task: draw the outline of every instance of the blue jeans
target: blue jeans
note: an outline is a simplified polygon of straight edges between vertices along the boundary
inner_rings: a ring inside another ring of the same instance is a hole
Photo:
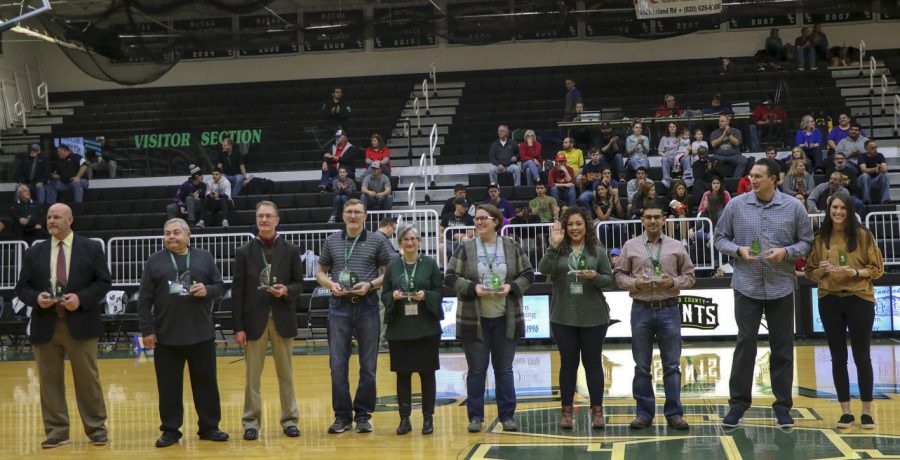
[[[337,298],[332,298],[330,304],[327,329],[329,346],[329,358],[332,386],[332,406],[336,417],[346,421],[357,420],[368,420],[375,409],[376,397],[376,374],[380,327],[379,307],[377,297],[373,294],[356,304],[341,303]],[[350,357],[352,353],[352,337],[357,338],[359,354],[359,380],[355,396],[351,401],[348,370]]]
[[[536,164],[534,160],[529,160],[522,163],[522,168],[525,172],[526,180],[527,185],[531,186],[535,184],[535,182],[539,181],[541,177],[541,167]]]
[[[879,173],[874,177],[867,173],[860,173],[860,174],[857,180],[863,195],[863,201],[868,204],[871,203],[870,195],[872,188],[879,187],[882,193],[881,202],[886,202],[890,200],[890,186],[889,179],[886,173]]]
[[[816,56],[815,49],[812,47],[806,49],[800,48],[796,48],[796,56],[798,68],[802,70],[806,67],[806,63],[809,63],[810,68],[816,67]]]
[[[484,419],[484,403],[487,369],[490,361],[494,370],[495,382],[496,387],[495,392],[498,409],[498,416],[501,422],[513,419],[516,407],[516,397],[512,367],[516,346],[516,340],[506,338],[506,318],[502,316],[497,318],[480,318],[483,341],[472,338],[463,339],[462,344],[469,370],[466,377],[467,389],[467,412],[469,420],[478,419]]]
[[[657,310],[641,305],[633,304],[631,316],[632,340],[632,351],[635,364],[635,373],[633,381],[633,395],[637,404],[636,416],[651,421],[655,415],[656,406],[651,374],[651,368],[654,339],[657,343],[660,351],[663,371],[663,381],[666,400],[664,407],[664,414],[667,419],[677,415],[683,415],[683,408],[680,399],[681,374],[680,367],[681,345],[681,311],[678,306],[666,307]]]
[[[552,197],[562,204],[562,199],[559,195],[564,194],[565,201],[567,205],[571,207],[576,205],[576,193],[574,187],[559,188],[555,186],[550,189],[550,193]]]
[[[333,201],[332,216],[341,216],[343,207],[346,202],[350,199],[350,195],[336,195]]]
[[[824,165],[823,153],[820,147],[815,147],[811,148],[802,148],[812,163],[814,169],[818,167],[823,167]]]
[[[588,210],[591,215],[593,215],[593,200],[594,190],[586,190],[579,195],[576,201],[577,205],[584,208]]]
[[[392,195],[389,194],[383,197],[379,198],[374,198],[368,195],[362,194],[362,200],[368,210],[372,210],[377,208],[381,210],[392,210],[393,200]]]
[[[650,169],[650,163],[648,158],[639,159],[632,155],[626,162],[628,169],[630,169],[633,174],[636,173],[637,169],[642,166],[648,170]]]
[[[521,186],[521,172],[520,168],[518,164],[513,163],[509,165],[505,166],[505,172],[509,172],[512,176],[514,184],[514,186]],[[497,177],[501,173],[497,165],[491,165],[489,168],[489,179],[490,183],[499,183]]]
[[[667,156],[662,158],[662,182],[667,188],[670,187],[671,181],[671,172],[675,162],[674,156]],[[691,165],[689,155],[685,154],[680,160],[680,165],[683,178],[684,176],[684,172],[690,170],[692,166]]]
[[[84,191],[89,187],[89,182],[86,178],[82,178],[79,183],[72,181],[67,184],[57,180],[52,181],[45,184],[46,192],[46,203],[52,204],[57,202],[59,192],[71,191],[75,203],[79,203],[83,201]]]
[[[242,188],[245,177],[240,174],[235,175],[227,175],[225,176],[229,181],[232,185],[232,197],[238,196]]]

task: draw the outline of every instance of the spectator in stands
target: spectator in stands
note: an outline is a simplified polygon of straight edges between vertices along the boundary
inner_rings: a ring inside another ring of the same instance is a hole
[[[581,174],[578,178],[579,191],[580,195],[587,194],[589,200],[594,185],[602,179],[602,172],[609,168],[602,159],[599,147],[593,147],[590,152],[590,160],[584,166]]]
[[[85,158],[88,164],[87,178],[92,181],[94,172],[104,170],[108,172],[109,178],[113,179],[117,177],[117,162],[111,154],[111,151],[105,150],[102,147],[106,145],[106,141],[104,137],[99,137],[97,145],[102,146],[97,149],[85,147]]]
[[[46,184],[48,173],[48,166],[47,161],[42,154],[40,145],[36,143],[30,145],[28,155],[20,157],[16,163],[16,180],[18,184],[27,184],[31,190],[31,194],[36,197],[38,203],[45,204],[48,202]]]
[[[755,153],[762,150],[762,144],[776,144],[781,145],[785,137],[785,123],[787,116],[785,111],[774,103],[774,97],[771,95],[767,95],[760,105],[754,108],[750,121],[750,125],[752,148]]]
[[[618,190],[619,185],[619,181],[613,179],[612,170],[608,167],[602,171],[602,175],[601,182],[605,183],[609,187],[611,191]]]
[[[808,158],[805,152],[802,148],[798,146],[793,148],[790,156],[780,160],[781,171],[785,172],[790,169],[791,163],[798,161],[802,162],[806,164],[807,171],[812,170],[812,162]]]
[[[765,40],[765,50],[768,56],[780,61],[784,59],[785,54],[784,45],[779,35],[779,29],[775,28],[771,28],[769,37]]]
[[[703,130],[698,128],[694,130],[694,139],[691,144],[691,156],[699,156],[698,150],[702,147],[707,149],[708,152],[709,147],[708,143],[704,139],[704,135]]]
[[[732,65],[732,61],[727,57],[721,57],[719,65],[718,70],[719,75],[730,75],[736,72],[735,71]]]
[[[325,126],[326,132],[332,132],[338,130],[345,130],[348,128],[347,123],[351,115],[352,111],[351,107],[343,100],[343,91],[341,87],[337,86],[332,89],[331,97],[323,103],[320,109]]]
[[[670,94],[666,94],[664,97],[663,103],[659,106],[655,114],[656,117],[670,117],[681,116],[684,114],[685,110],[677,105],[674,95]]]
[[[800,128],[795,137],[795,145],[803,149],[807,157],[812,160],[814,168],[824,168],[824,159],[821,147],[823,143],[821,133],[816,125],[815,119],[810,115],[805,115],[800,122]]]
[[[606,163],[611,166],[616,177],[620,179],[624,178],[625,169],[623,153],[624,148],[619,135],[614,133],[609,122],[604,121],[601,125],[598,145],[602,146],[600,148]]]
[[[872,405],[874,380],[870,349],[872,332],[876,314],[873,280],[881,278],[884,273],[884,262],[879,245],[872,233],[858,222],[854,215],[855,207],[845,194],[836,194],[828,202],[828,211],[821,229],[813,242],[806,269],[807,274],[811,280],[819,282],[819,311],[832,358],[832,374],[838,398],[843,414],[836,424],[837,428],[850,428],[855,421],[851,411],[850,382],[847,365],[847,334],[849,331],[862,408],[861,427],[865,429],[875,429],[875,422],[872,416]]]
[[[782,191],[787,194],[792,196],[805,203],[807,198],[814,187],[814,182],[811,174],[807,173],[806,164],[800,160],[796,162],[792,162],[782,184]]]
[[[529,201],[528,206],[532,214],[538,217],[541,223],[548,223],[557,220],[559,214],[558,203],[557,199],[551,197],[546,194],[546,186],[541,182],[536,182],[535,187],[536,197]]]
[[[851,122],[850,117],[845,113],[840,113],[838,119],[838,124],[829,131],[827,139],[828,150],[836,151],[839,143],[850,134]],[[861,136],[865,137],[865,133],[861,128],[859,132]],[[864,152],[864,149],[859,152]]]
[[[839,141],[835,152],[839,152],[844,153],[846,158],[850,158],[857,157],[865,152],[865,144],[868,139],[861,134],[861,127],[858,123],[854,122],[850,124],[848,135]]]
[[[499,421],[505,431],[519,431],[519,426],[515,420],[516,399],[513,366],[517,341],[524,337],[523,294],[534,281],[534,270],[522,247],[511,239],[498,235],[504,216],[492,205],[480,205],[475,212],[476,237],[462,244],[454,253],[447,265],[444,285],[454,290],[458,296],[458,307],[456,329],[457,339],[462,342],[468,366],[466,406],[469,423],[467,430],[472,433],[481,432],[483,426],[485,385],[488,363],[492,362],[494,372]]]
[[[872,190],[876,188],[880,189],[881,193],[880,203],[888,203],[890,200],[890,184],[888,174],[888,167],[884,155],[877,151],[878,145],[874,140],[870,140],[865,144],[866,154],[861,156],[858,161],[860,173],[858,179],[858,183],[861,189],[864,204],[870,204],[874,202],[869,198]]]
[[[467,197],[466,185],[459,183],[454,185],[454,196],[448,199],[445,203],[441,211],[441,216],[443,216],[454,212],[456,200],[460,198],[466,199]],[[469,216],[474,216],[475,206],[471,202],[468,212]]]
[[[515,210],[512,204],[506,199],[502,197],[499,185],[495,183],[491,183],[488,188],[488,196],[483,203],[492,205],[499,209],[506,219],[512,219],[515,215]]]
[[[89,187],[89,181],[85,176],[87,169],[87,165],[83,157],[72,152],[71,148],[67,145],[61,144],[57,149],[58,160],[55,170],[50,173],[50,179],[47,185],[46,198],[48,203],[57,203],[58,192],[71,191],[74,203],[79,203],[83,201],[84,191]]]
[[[733,167],[734,171],[731,177],[738,178],[743,176],[746,170],[747,160],[741,153],[742,137],[742,133],[737,129],[730,126],[730,117],[725,115],[720,115],[718,123],[719,129],[713,131],[710,137],[711,141],[711,145],[714,150],[712,157],[717,160],[720,165],[729,165]]]
[[[356,195],[356,182],[348,177],[347,169],[342,166],[339,170],[338,178],[331,184],[335,195],[333,200],[332,213],[327,223],[331,224],[336,222],[337,217],[343,208],[345,203]]]
[[[668,189],[673,178],[683,180],[689,188],[693,182],[693,177],[690,159],[688,153],[690,149],[690,133],[687,128],[683,129],[681,135],[672,140],[673,128],[677,130],[675,123],[669,123],[667,135],[660,140],[660,155],[663,156],[662,161],[662,182]]]
[[[573,138],[567,137],[563,139],[562,149],[557,154],[557,159],[561,153],[565,156],[567,164],[574,172],[576,178],[581,174],[585,161],[583,153],[581,149],[575,147]]]
[[[365,157],[366,169],[361,177],[365,178],[372,173],[372,165],[376,162],[380,163],[383,175],[391,177],[390,154],[390,149],[384,143],[382,136],[376,133],[371,136],[370,145],[365,152]]]
[[[703,193],[709,189],[713,176],[717,176],[719,173],[718,161],[710,156],[706,147],[700,147],[697,151],[698,155],[697,159],[692,164],[692,170],[694,173],[694,182],[693,193],[697,201]]]
[[[155,348],[154,361],[159,392],[160,437],[156,442],[156,447],[161,448],[176,444],[182,436],[181,430],[184,417],[182,388],[185,362],[188,367],[201,440],[223,442],[229,439],[228,434],[219,430],[221,415],[220,395],[217,381],[215,331],[215,326],[212,314],[213,302],[225,296],[225,288],[220,271],[212,255],[208,251],[190,246],[190,228],[183,219],[169,219],[164,226],[165,249],[152,254],[145,264],[141,279],[138,309],[139,322],[145,348]]]
[[[232,188],[230,183],[219,168],[214,168],[211,176],[211,180],[206,182],[206,188],[207,192],[203,207],[206,215],[205,222],[212,226],[215,226],[219,215],[221,218],[221,226],[228,227],[229,223],[228,219],[231,210],[234,206],[230,195]]]
[[[627,169],[636,172],[638,168],[642,166],[647,169],[651,168],[648,157],[650,149],[650,142],[648,138],[642,134],[642,122],[634,122],[632,128],[632,134],[626,138],[626,154],[628,158],[626,162]]]
[[[748,174],[743,177],[739,180],[736,192],[736,196],[752,191],[752,184],[750,178],[749,171]],[[782,185],[780,181],[778,185]]]
[[[822,30],[822,24],[814,24],[811,34],[811,43],[817,59],[827,61],[829,60],[829,48],[827,36]]]
[[[710,105],[701,109],[700,111],[702,115],[717,115],[724,114],[731,115],[732,111],[730,107],[726,106],[723,106],[721,102],[722,98],[720,94],[715,94],[711,100]]]
[[[841,172],[832,172],[829,176],[828,181],[815,186],[807,198],[806,203],[808,211],[812,214],[816,214],[822,212],[827,209],[827,204],[831,196],[837,193],[844,193],[849,195],[849,191],[841,185],[842,177]],[[854,197],[854,201],[859,199]]]
[[[603,182],[599,182],[594,190],[593,203],[593,213],[596,218],[594,223],[618,219],[623,215],[623,211],[619,197],[616,189],[612,189]]]
[[[645,183],[653,184],[653,181],[647,177],[647,169],[643,167],[637,168],[635,178],[628,181],[627,186],[627,201],[630,208],[633,203],[635,194],[640,190]]]
[[[610,250],[609,251],[609,256],[611,264],[611,265],[614,269],[618,264],[620,260],[621,256],[621,252],[619,248],[614,248]]]
[[[12,230],[16,239],[21,239],[25,241],[30,245],[36,239],[44,239],[48,236],[44,227],[45,221],[43,207],[32,199],[30,189],[27,184],[21,184],[17,186],[16,193],[17,198],[11,209],[11,216],[13,220]]]
[[[559,426],[564,429],[573,429],[573,404],[580,362],[584,364],[590,403],[592,428],[602,428],[606,426],[603,410],[604,374],[602,366],[602,348],[609,325],[609,308],[601,290],[615,287],[612,271],[605,249],[592,230],[588,209],[570,208],[561,218],[561,222],[553,223],[550,237],[550,246],[539,262],[539,270],[552,278],[552,293],[550,325],[560,353],[559,385],[562,406]],[[587,299],[597,299],[587,303]]]
[[[629,219],[638,219],[641,215],[643,209],[648,206],[657,207],[661,207],[658,200],[655,184],[648,182],[644,182],[643,184],[634,195],[633,201],[629,206]]]
[[[470,229],[466,230],[456,230],[446,233],[446,237],[447,241],[452,241],[450,245],[445,247],[445,242],[444,238],[446,230],[450,228],[461,227],[474,227],[474,222],[472,217],[468,212],[470,204],[465,197],[454,197],[454,212],[441,215],[440,228],[440,234],[441,236],[439,253],[443,255],[442,261],[449,260],[450,254],[452,254],[461,242],[463,242],[474,236],[474,231]]]
[[[509,130],[507,124],[500,124],[498,127],[498,139],[492,143],[489,149],[489,160],[491,164],[489,171],[490,183],[498,183],[497,177],[499,173],[508,172],[512,175],[514,186],[521,186],[521,170],[518,164],[518,147],[515,141],[509,138]]]
[[[322,174],[319,187],[320,192],[324,193],[331,188],[332,182],[337,175],[339,167],[346,168],[348,175],[351,179],[355,179],[355,162],[356,150],[355,146],[348,141],[348,136],[346,131],[340,129],[335,132],[335,141],[331,146],[330,152],[326,152],[323,157],[322,170]]]
[[[840,152],[836,152],[834,156],[832,164],[826,170],[826,175],[829,175],[833,172],[839,172],[842,176],[841,185],[848,189],[853,197],[861,200],[862,194],[858,182],[859,171],[857,170],[857,166],[848,161],[844,153]]]
[[[332,294],[327,322],[332,386],[332,405],[336,419],[327,432],[331,434],[338,434],[350,429],[355,418],[357,433],[368,433],[372,431],[370,419],[376,407],[376,373],[380,331],[379,302],[375,291],[382,285],[384,272],[388,264],[396,255],[390,242],[380,232],[370,232],[365,229],[366,215],[365,205],[359,200],[351,199],[344,206],[342,215],[345,223],[345,230],[329,235],[322,247],[316,279],[319,285],[330,290]],[[357,339],[359,352],[359,380],[355,399],[350,398],[348,369],[354,335]]]
[[[552,197],[561,202],[564,200],[568,206],[575,206],[576,202],[576,182],[575,173],[572,168],[567,165],[566,157],[562,154],[558,154],[556,164],[548,173],[548,180],[550,188],[550,193]]]
[[[541,172],[543,169],[543,161],[541,153],[542,146],[537,140],[535,132],[529,129],[525,133],[523,142],[518,145],[518,158],[521,163],[522,169],[524,171],[527,185],[531,186],[541,179]]]
[[[575,127],[571,127],[568,131],[568,136],[572,138],[574,143],[575,147],[584,151],[590,148],[592,144],[592,133],[590,128],[585,126],[577,126]],[[575,115],[571,121],[583,121],[582,116],[584,109],[584,103],[576,103],[576,111]]]
[[[708,217],[715,212],[718,218],[718,213],[730,202],[731,196],[729,192],[725,190],[721,178],[714,175],[710,184],[710,190],[705,192],[701,198],[698,213],[704,217]],[[714,206],[716,208],[710,211],[710,206]],[[713,220],[714,225],[717,221]]]
[[[206,185],[203,180],[203,176],[199,168],[195,166],[192,170],[191,175],[179,188],[176,193],[174,202],[166,207],[166,214],[168,219],[172,219],[177,217],[185,219],[190,226],[204,227],[205,223],[202,218],[203,214],[203,199],[206,195]]]
[[[668,204],[667,213],[669,217],[681,218],[692,217],[691,202],[691,198],[686,184],[683,181],[677,180],[673,182],[668,199]]]
[[[376,208],[383,210],[391,210],[393,202],[391,185],[389,177],[381,173],[381,167],[380,163],[376,161],[371,164],[372,173],[364,178],[362,182],[361,191],[362,200],[368,210]]]
[[[231,198],[238,196],[242,188],[250,179],[243,161],[242,155],[238,152],[234,152],[234,146],[231,138],[227,137],[222,140],[222,150],[219,156],[216,166],[223,172],[225,176],[232,185]]]
[[[566,94],[565,99],[565,105],[564,120],[571,120],[575,115],[575,108],[576,104],[583,101],[582,93],[576,86],[576,81],[568,77],[565,81]]]
[[[807,64],[808,63],[811,70],[817,70],[816,53],[813,44],[812,30],[808,27],[803,27],[801,30],[801,35],[796,39],[794,44],[795,50],[795,56],[799,70],[804,70]]]
[[[666,130],[660,138],[657,149],[657,152],[660,157],[674,156],[678,149],[680,141],[679,129],[677,123],[673,122],[668,122],[666,125]]]

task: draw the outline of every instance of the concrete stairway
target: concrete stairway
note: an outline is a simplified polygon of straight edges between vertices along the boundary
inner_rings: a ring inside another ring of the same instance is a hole
[[[403,166],[418,165],[421,156],[429,153],[429,136],[433,125],[437,123],[437,147],[435,151],[435,156],[440,156],[440,148],[456,113],[456,108],[459,104],[459,99],[465,86],[465,82],[440,82],[436,88],[429,87],[429,111],[425,111],[425,101],[422,93],[421,83],[415,85],[405,106],[401,113],[388,141],[392,156],[391,160],[392,166]],[[414,106],[415,97],[419,97],[419,109],[421,132],[418,128]],[[409,138],[407,139],[406,123],[409,123]]]

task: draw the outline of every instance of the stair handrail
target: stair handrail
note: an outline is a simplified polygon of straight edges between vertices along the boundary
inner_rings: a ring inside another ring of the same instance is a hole
[[[887,75],[883,74],[881,76],[881,116],[886,116],[885,105],[885,96],[887,91],[888,83]]]
[[[860,40],[859,49],[859,75],[861,78],[864,74],[864,60],[866,49],[866,44],[864,40]]]
[[[898,124],[900,124],[900,95],[894,95],[894,101],[893,116],[894,128],[893,135],[895,138],[900,136],[900,131],[898,131]],[[874,136],[874,132],[872,135]]]
[[[402,120],[403,128],[403,136],[407,142],[407,155],[409,160],[409,164],[412,165],[413,163],[413,152],[411,146],[411,122],[409,117]]]
[[[877,66],[877,62],[874,56],[871,56],[869,60],[869,68],[870,90],[869,95],[874,97],[874,78],[875,70]]]
[[[424,96],[425,100],[425,110],[426,116],[429,116],[430,114],[429,96],[428,91],[429,86],[428,85],[428,78],[422,80],[422,84],[421,91]]]
[[[420,166],[420,175],[424,178],[425,186],[425,194],[427,198],[429,195],[428,167],[427,155],[423,153],[420,158],[419,164]]]
[[[25,91],[23,87],[23,83],[21,82],[20,73],[16,71],[17,72],[13,72],[13,77],[18,97],[18,100],[23,102],[24,109],[26,113],[30,113],[32,109],[32,105],[30,102],[30,91]]]
[[[43,100],[44,104],[44,111],[50,111],[49,102],[49,93],[48,86],[46,82],[42,82],[42,83],[38,85],[37,89],[38,99]]]
[[[435,65],[432,61],[431,66],[430,73],[429,75],[432,81],[433,91],[433,97],[437,97],[438,95],[437,90],[436,69]]]
[[[436,185],[434,180],[435,174],[435,165],[434,154],[437,146],[438,138],[438,126],[435,122],[432,126],[431,131],[429,135],[429,145],[430,167],[430,183],[433,187]]]
[[[412,209],[416,209],[416,204],[417,200],[416,196],[415,181],[409,185],[408,190],[408,204]],[[398,226],[399,228],[399,221]]]
[[[13,108],[16,118],[21,124],[22,129],[27,131],[27,119],[26,115],[25,106],[21,100],[14,102]]]
[[[419,98],[416,96],[413,101],[413,108],[417,123],[417,136],[421,136],[421,126],[420,109]]]
[[[30,65],[26,64],[25,67],[26,78],[28,83],[28,91],[30,96],[30,100],[32,104],[32,108],[36,107],[38,100],[36,93],[37,84],[34,83],[31,67]]]

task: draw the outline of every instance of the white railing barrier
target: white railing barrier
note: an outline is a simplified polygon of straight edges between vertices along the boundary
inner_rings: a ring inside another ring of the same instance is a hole
[[[437,259],[440,236],[439,231],[440,219],[437,211],[430,209],[409,209],[405,210],[375,210],[367,212],[367,219],[366,228],[370,231],[377,231],[379,227],[379,223],[383,218],[392,217],[398,221],[397,230],[407,225],[411,225],[417,228],[422,239],[420,250],[422,254]],[[396,249],[396,234],[392,239],[392,244]]]
[[[514,240],[525,253],[533,268],[536,274],[541,274],[537,268],[538,264],[549,246],[549,238],[552,227],[552,223],[540,223],[538,224],[509,224],[502,227],[501,231],[501,235],[506,236]]]
[[[869,60],[869,71],[870,87],[870,91],[869,95],[874,97],[874,76],[877,66],[877,62],[874,56],[871,56]]]
[[[421,90],[423,95],[425,99],[425,110],[426,116],[430,116],[430,111],[428,87],[428,78],[422,80],[422,86]]]
[[[23,81],[18,71],[13,74],[17,92],[19,101],[23,104],[25,113],[31,113],[33,108],[32,95],[27,81]]]
[[[46,82],[42,82],[37,88],[38,100],[42,100],[44,104],[44,111],[50,111],[49,102],[49,92],[48,87]]]
[[[865,221],[865,226],[872,232],[878,246],[881,249],[885,265],[900,265],[900,212],[896,211],[887,211],[883,212],[872,212],[867,215]]]
[[[31,66],[26,64],[25,69],[26,76],[29,96],[32,106],[32,108],[36,108],[38,100],[36,91],[38,84],[35,80],[33,73],[31,69]]]
[[[437,147],[438,139],[438,125],[433,123],[431,131],[429,135],[429,155],[430,159],[429,176],[429,182],[433,187],[435,184],[435,165],[434,154]]]
[[[422,154],[420,158],[419,164],[420,170],[420,174],[423,179],[424,184],[425,188],[425,195],[428,196],[429,192],[428,164],[426,155]]]
[[[134,286],[139,285],[145,262],[153,254],[164,249],[164,241],[162,236],[140,236],[138,237],[118,237],[110,238],[107,244],[107,258],[114,286]],[[224,281],[230,282],[232,278],[232,269],[235,251],[240,246],[252,240],[254,235],[247,233],[229,233],[227,234],[204,234],[192,235],[190,245],[210,252],[222,274]]]
[[[416,195],[415,183],[411,183],[408,188],[407,195],[407,203],[409,207],[415,209],[417,200]],[[427,184],[425,188],[427,189]]]
[[[422,132],[421,127],[420,106],[418,97],[415,97],[413,103],[413,108],[417,123],[417,136],[421,136]]]
[[[433,91],[433,97],[438,97],[437,87],[436,72],[436,68],[434,63],[431,63],[430,76],[432,81]]]
[[[22,259],[24,252],[29,246],[23,241],[2,241],[0,244],[0,289],[14,289],[16,285],[22,264]]]
[[[685,246],[697,270],[713,270],[717,267],[715,251],[713,243],[713,226],[710,219],[703,217],[693,218],[670,218],[666,220],[665,235],[680,240]],[[597,238],[609,249],[620,248],[629,239],[640,235],[643,231],[640,220],[616,220],[600,222],[596,229]]]
[[[13,111],[14,109],[16,119],[20,124],[23,130],[27,130],[27,124],[26,111],[25,106],[21,100],[15,102],[13,106]]]
[[[888,83],[887,75],[883,74],[881,76],[881,115],[884,116],[886,115],[885,104],[885,96],[887,91]],[[871,135],[874,136],[874,133]]]
[[[315,280],[315,274],[318,269],[318,258],[321,253],[322,243],[331,235],[341,230],[336,229],[324,229],[320,230],[294,231],[278,232],[287,241],[300,247],[302,252],[303,261],[305,264],[305,271],[304,280],[309,281]]]
[[[866,44],[864,40],[860,40],[859,49],[859,75],[861,78],[864,74],[864,59],[866,52]]]
[[[459,246],[462,241],[474,237],[475,231],[475,226],[457,226],[445,228],[441,237],[440,243],[443,250],[439,253],[441,267],[446,271],[447,263],[454,250]]]
[[[898,125],[900,125],[900,95],[895,95],[894,100],[893,119],[894,125],[893,136],[896,137],[900,136],[900,131],[898,131]],[[872,135],[874,136],[874,132]]]
[[[103,252],[106,253],[106,243],[103,239],[99,238],[92,238],[90,239],[100,244]],[[32,242],[31,246],[34,246],[41,242],[45,241],[45,239],[37,239]]]

